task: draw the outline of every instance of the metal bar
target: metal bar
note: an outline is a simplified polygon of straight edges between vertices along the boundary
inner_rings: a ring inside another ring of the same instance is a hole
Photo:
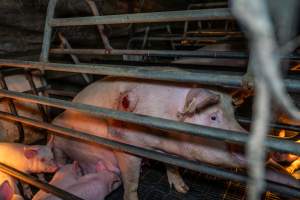
[[[246,143],[248,140],[248,135],[244,133],[203,126],[201,125],[189,124],[161,118],[148,116],[144,115],[140,115],[128,112],[123,112],[111,109],[98,107],[79,103],[72,102],[51,98],[44,97],[21,93],[0,89],[0,96],[11,98],[22,101],[34,103],[38,103],[59,108],[82,112],[98,116],[104,118],[110,118],[154,128],[171,131],[203,137],[206,137],[214,139],[230,141],[236,143]],[[296,154],[300,155],[300,145],[290,141],[283,141],[279,139],[269,137],[265,143],[266,147],[274,150],[287,152]]]
[[[39,94],[38,90],[37,89],[33,80],[31,72],[29,70],[25,70],[25,75],[28,81],[31,88],[33,94],[38,96]],[[43,120],[47,122],[49,121],[47,114],[44,107],[42,105],[38,104],[37,104],[39,112],[41,113],[42,117]]]
[[[51,40],[52,28],[50,24],[51,20],[53,19],[56,5],[57,1],[58,0],[49,0],[48,6],[46,19],[45,22],[43,42],[41,55],[40,57],[40,61],[44,62],[48,62],[49,51],[51,43]]]
[[[0,163],[0,171],[21,180],[22,181],[41,189],[51,193],[63,199],[74,200],[82,200],[82,199],[74,195],[59,188],[53,186],[47,183],[45,183],[30,175],[24,173],[11,167],[6,165],[2,163]]]
[[[144,157],[162,162],[167,163],[196,171],[213,175],[227,179],[242,182],[246,183],[247,177],[242,175],[231,172],[220,168],[216,168],[205,164],[200,162],[196,162],[184,159],[179,158],[175,156],[146,149],[128,144],[123,143],[96,136],[71,129],[47,123],[38,121],[28,118],[15,116],[11,114],[0,111],[0,117],[6,119],[18,121],[27,125],[33,126],[49,130],[64,136],[66,136],[74,138],[101,145],[104,145],[110,148],[123,151],[134,154],[141,157]],[[267,189],[278,191],[294,197],[300,197],[300,190],[295,188],[291,188],[284,185],[279,184],[268,181]]]
[[[62,45],[66,47],[66,49],[72,49],[71,45],[70,44],[66,38],[61,34],[63,33],[59,33],[58,35],[61,41]],[[80,64],[80,62],[77,56],[73,54],[70,54],[70,55],[72,59],[75,64]],[[86,74],[81,74],[83,78],[87,84],[91,82],[91,81],[88,75]]]
[[[280,123],[271,123],[270,126],[272,128],[278,129],[282,129],[291,131],[300,132],[300,126],[291,125]],[[245,124],[250,124],[253,122],[249,119],[244,117],[237,117],[238,122]]]
[[[83,73],[117,76],[139,78],[158,80],[171,81],[181,82],[186,83],[194,83],[211,85],[216,86],[238,87],[242,87],[242,77],[237,75],[223,74],[219,74],[215,72],[192,72],[181,70],[174,68],[171,69],[167,67],[166,68],[158,67],[142,67],[136,66],[118,65],[100,64],[102,65],[86,64],[75,65],[71,64],[51,63],[24,61],[0,59],[0,65],[6,66],[36,69],[56,71]],[[285,79],[284,81],[286,86],[289,91],[294,92],[300,92],[300,80]]]
[[[62,18],[52,19],[49,24],[53,27],[64,26],[77,26],[88,25],[111,24],[117,24],[138,23],[142,23],[165,22],[170,22],[183,21],[190,20],[188,21],[197,20],[217,20],[234,19],[230,12],[228,8],[220,8],[216,9],[210,9],[194,10],[172,11],[162,12],[144,13],[126,14],[116,15],[98,16],[88,17],[66,18]]]
[[[18,130],[19,136],[18,140],[15,142],[23,143],[25,138],[24,129],[22,124],[18,122],[15,122],[15,124]],[[18,115],[17,110],[14,103],[12,99],[9,99],[8,101],[8,105],[11,113],[12,113],[17,116]],[[8,88],[4,77],[2,73],[0,73],[0,84],[3,89],[8,90]]]
[[[55,48],[50,50],[50,53],[59,54],[66,54],[89,55],[140,55],[149,56],[172,57],[194,57],[215,58],[219,58],[242,59],[248,59],[248,54],[245,52],[222,51],[197,50],[197,51],[174,50],[141,50],[119,49],[113,49],[108,53],[103,49],[57,49]],[[300,56],[295,54],[290,55],[283,58],[285,59],[300,60]],[[172,40],[172,38],[169,39]]]

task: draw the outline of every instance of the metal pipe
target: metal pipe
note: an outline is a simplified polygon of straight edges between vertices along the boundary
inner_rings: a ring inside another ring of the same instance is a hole
[[[25,70],[25,75],[28,81],[31,88],[32,93],[35,95],[39,95],[39,93],[36,87],[33,79],[32,76],[31,72],[29,70]],[[37,106],[41,115],[42,115],[42,119],[47,122],[49,121],[48,116],[46,112],[44,107],[42,105],[38,104],[37,105]]]
[[[19,137],[16,142],[23,143],[25,138],[24,129],[23,125],[21,123],[15,122],[15,124],[17,128],[19,135]],[[17,116],[18,114],[16,107],[12,99],[9,99],[8,102],[10,112]],[[0,84],[3,89],[8,90],[8,86],[7,85],[4,77],[2,73],[0,71]]]
[[[89,55],[138,55],[149,56],[172,57],[194,57],[213,58],[217,58],[240,59],[248,59],[248,54],[245,52],[223,51],[219,51],[199,50],[195,51],[175,50],[142,50],[120,49],[113,49],[108,53],[103,49],[59,49],[55,48],[50,50],[50,53],[57,54],[66,54]],[[295,54],[291,54],[291,55],[284,57],[284,59],[296,60],[300,60],[300,56]],[[172,38],[169,39],[172,40]]]
[[[70,137],[82,140],[100,145],[134,154],[141,157],[144,157],[162,162],[167,163],[196,171],[213,175],[227,179],[231,180],[238,181],[245,183],[248,177],[238,174],[220,168],[216,168],[200,162],[197,162],[179,158],[175,156],[146,149],[128,144],[123,143],[96,136],[71,129],[51,124],[34,120],[29,118],[15,116],[11,114],[0,111],[0,117],[3,118],[20,122],[24,124],[41,128],[49,130],[64,136]],[[271,182],[268,182],[267,189],[278,191],[294,197],[300,197],[300,190],[295,188],[291,188],[284,185],[279,184]]]
[[[300,132],[300,126],[291,125],[280,123],[271,123],[270,126],[272,128],[278,129],[282,129],[291,131]],[[244,117],[237,117],[237,121],[243,124],[250,124],[253,122],[249,119]]]
[[[0,171],[21,180],[22,181],[41,189],[51,193],[63,199],[76,200],[82,200],[82,199],[74,195],[59,188],[53,186],[47,183],[45,183],[30,175],[24,173],[11,167],[6,165],[2,163],[0,163]]]
[[[78,65],[70,64],[52,63],[36,62],[26,61],[12,60],[0,59],[0,65],[5,66],[18,67],[25,68],[67,72],[86,73],[102,75],[118,76],[148,79],[168,81],[173,81],[187,83],[194,83],[211,85],[216,86],[238,87],[242,87],[242,77],[237,75],[223,74],[218,73],[214,72],[193,72],[181,70],[174,68],[171,69],[167,67],[166,68],[158,67],[145,67],[122,65],[115,65],[103,64],[99,65],[91,64],[82,64]],[[288,90],[292,92],[300,92],[300,80],[285,79],[284,81]]]
[[[161,118],[142,115],[137,114],[128,112],[124,112],[106,108],[102,108],[94,106],[62,100],[51,98],[46,97],[38,96],[16,92],[0,89],[0,96],[11,98],[22,101],[34,103],[39,103],[44,105],[51,106],[63,109],[77,111],[98,116],[104,118],[110,118],[126,122],[128,122],[158,129],[172,131],[180,133],[203,137],[207,137],[213,139],[230,141],[234,143],[246,143],[248,140],[248,134],[243,133],[239,132],[226,130],[198,125],[185,123]],[[278,151],[282,151],[296,154],[300,155],[300,145],[290,141],[283,141],[279,139],[273,138],[269,138],[265,143],[266,147]]]
[[[51,40],[52,28],[50,24],[51,20],[53,19],[56,5],[57,1],[58,0],[49,0],[47,11],[47,14],[44,27],[44,35],[43,39],[42,48],[40,59],[40,61],[44,62],[48,62],[49,51],[51,43]]]
[[[200,20],[219,20],[234,19],[230,12],[228,8],[219,8],[217,9],[212,9],[192,10],[174,11],[160,12],[146,13],[124,14],[118,15],[96,16],[88,17],[66,18],[62,18],[52,19],[49,24],[53,27],[64,26],[79,26],[88,25],[111,24],[117,24],[138,23],[142,23],[165,22],[170,22]]]

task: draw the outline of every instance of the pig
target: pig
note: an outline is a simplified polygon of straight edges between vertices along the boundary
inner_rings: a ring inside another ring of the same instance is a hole
[[[0,142],[13,142],[19,139],[19,133],[18,129],[16,125],[13,121],[8,120],[0,119]],[[43,120],[42,115],[39,110],[36,104],[20,101],[14,100],[14,102],[18,115],[41,121]],[[23,92],[31,90],[29,83],[24,74],[18,74],[16,75],[10,75],[4,77],[8,89],[12,91]],[[31,144],[38,140],[39,140],[45,137],[40,131],[38,128],[34,128],[26,125],[22,125],[24,130],[24,144]],[[7,112],[11,112],[8,103],[8,99],[1,99],[0,104],[0,111]],[[33,81],[38,89],[44,85],[41,80],[39,76],[33,74]]]
[[[246,132],[235,119],[230,96],[223,93],[212,90],[206,89],[190,84],[169,83],[165,82],[123,78],[107,78],[103,80],[95,82],[87,87],[76,96],[73,101],[100,107],[115,109],[122,111],[157,117],[229,130]],[[226,142],[216,140],[185,135],[179,135],[175,133],[165,131],[165,132],[139,126],[133,124],[120,122],[116,120],[104,119],[88,114],[81,113],[73,111],[66,111],[54,119],[53,123],[57,125],[71,128],[76,130],[149,149],[161,151],[196,161],[206,162],[210,164],[231,167],[240,167],[245,165],[245,160],[242,155],[231,150]],[[92,167],[98,160],[103,160],[105,165],[109,167],[113,166],[120,169],[124,188],[124,199],[134,200],[138,199],[137,192],[141,161],[142,159],[133,155],[120,151],[108,149],[102,146],[75,140],[68,138],[53,136],[53,142],[55,155],[58,160],[63,160],[66,155],[83,165],[83,170],[91,173],[96,170]],[[187,187],[179,175],[177,170],[169,170],[168,177],[170,185],[174,185],[176,190],[182,191],[186,191]]]
[[[80,176],[82,175],[81,170],[79,166],[77,161],[74,161],[73,164],[69,164],[65,165],[58,170],[53,177],[49,183],[49,184],[53,185],[62,189],[64,189],[73,184],[77,182]],[[33,200],[39,200],[46,199],[52,196],[53,195],[42,190],[41,190],[37,192],[32,199]]]
[[[105,197],[115,189],[120,186],[121,181],[119,175],[107,169],[106,166],[100,167],[100,163],[98,161],[97,166],[97,172],[95,173],[86,174],[86,175],[79,177],[79,179],[75,182],[67,187],[64,187],[65,190],[83,199],[88,200],[104,200]],[[57,200],[61,198],[59,198],[53,195],[51,195],[46,198],[42,198],[39,200]]]
[[[0,186],[0,200],[23,200],[23,197],[17,194],[14,194],[14,190],[11,186],[9,182],[10,181],[4,181]]]
[[[28,173],[39,173],[46,172],[51,173],[57,171],[57,166],[54,160],[54,156],[52,151],[50,147],[45,145],[26,145],[14,143],[0,143],[0,162],[23,172]]]
[[[4,190],[13,196],[15,197],[12,199],[19,199],[17,198],[22,199],[20,198],[24,199],[20,196],[19,188],[18,190],[17,184],[17,180],[9,175],[2,172],[0,172],[0,182],[4,188],[7,188]]]

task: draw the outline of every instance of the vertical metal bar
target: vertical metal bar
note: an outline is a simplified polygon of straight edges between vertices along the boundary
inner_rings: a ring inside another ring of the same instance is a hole
[[[24,141],[25,136],[24,135],[24,131],[22,123],[18,122],[15,122],[15,124],[17,128],[19,133],[19,137],[17,141],[15,142],[23,143]],[[17,116],[18,116],[18,114],[14,103],[12,99],[8,99],[8,103],[11,114],[12,113]],[[0,71],[0,84],[2,88],[8,90],[8,88],[3,75]]]
[[[34,95],[38,95],[38,91],[33,80],[32,75],[30,71],[26,69],[25,71],[25,75],[28,81],[31,88],[32,92]],[[46,112],[43,106],[39,104],[37,104],[39,111],[42,115],[42,117],[43,121],[48,122],[49,122],[49,120]]]
[[[46,19],[45,21],[44,34],[42,49],[42,50],[40,58],[40,61],[44,62],[48,62],[49,51],[51,42],[52,26],[51,28],[50,21],[53,19],[56,5],[57,1],[58,0],[49,0]]]

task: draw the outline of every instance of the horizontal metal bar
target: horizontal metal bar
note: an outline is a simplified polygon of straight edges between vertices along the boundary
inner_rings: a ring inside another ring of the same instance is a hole
[[[194,57],[215,58],[227,58],[242,59],[246,59],[248,58],[248,54],[241,52],[214,51],[200,50],[195,51],[175,50],[142,50],[120,49],[112,49],[109,53],[105,52],[105,49],[52,49],[51,48],[50,53],[57,54],[67,54],[88,55],[139,55],[150,56],[171,57]]]
[[[270,123],[271,128],[280,129],[282,129],[290,131],[300,132],[300,126],[291,125],[280,123]],[[253,122],[249,119],[244,117],[237,117],[238,122],[242,123],[243,124],[250,124]]]
[[[161,12],[145,13],[126,14],[116,15],[96,16],[88,17],[66,18],[58,18],[50,20],[50,26],[54,27],[65,26],[77,26],[88,25],[111,24],[116,24],[139,23],[143,23],[166,22],[188,21],[199,20],[220,20],[233,19],[233,18],[228,8],[219,8],[217,9],[210,9],[194,10],[172,11]]]
[[[188,134],[196,136],[212,138],[213,139],[224,140],[228,142],[241,143],[245,144],[248,140],[248,134],[243,133],[239,132],[226,130],[198,125],[185,123],[161,118],[148,116],[144,115],[140,115],[128,112],[124,112],[111,109],[103,108],[98,107],[79,103],[72,102],[51,98],[21,93],[0,89],[0,96],[2,96],[28,102],[42,104],[59,108],[82,112],[98,116],[104,118],[110,118],[132,123],[163,130],[173,131],[179,133]],[[274,138],[268,138],[265,142],[266,147],[278,151],[282,151],[296,154],[300,155],[300,145],[290,141],[284,141]]]
[[[158,80],[169,81],[173,81],[187,83],[194,83],[211,85],[216,86],[238,87],[242,87],[242,77],[237,75],[227,74],[222,74],[214,72],[191,72],[174,68],[171,69],[167,67],[166,68],[158,67],[142,67],[138,66],[118,65],[100,64],[102,65],[88,64],[80,64],[76,65],[72,64],[50,63],[25,61],[14,60],[0,59],[0,66],[6,66],[36,69],[56,71],[83,73],[117,76],[149,79]],[[286,86],[289,91],[294,92],[300,92],[300,80],[285,79],[284,81]]]
[[[88,55],[139,55],[148,56],[171,57],[182,57],[211,58],[215,58],[238,59],[248,59],[248,54],[245,52],[223,51],[219,51],[199,50],[195,51],[175,50],[142,50],[120,49],[112,49],[109,53],[103,49],[64,49],[54,48],[50,50],[50,53],[57,54],[65,54]],[[296,60],[300,60],[300,56],[298,55],[291,54],[291,55],[284,57],[284,59]]]
[[[34,186],[47,192],[49,192],[63,199],[78,200],[82,200],[82,199],[74,195],[59,188],[53,186],[47,183],[43,182],[32,176],[15,169],[2,163],[0,163],[0,171],[12,176],[22,181]]]
[[[196,162],[180,158],[169,154],[153,151],[139,147],[111,140],[82,132],[67,128],[43,122],[41,122],[28,118],[16,116],[0,111],[0,117],[3,118],[20,122],[24,124],[41,128],[49,130],[64,136],[70,137],[101,145],[104,145],[111,148],[127,152],[142,157],[144,157],[162,162],[167,163],[185,168],[199,172],[210,174],[219,177],[231,180],[238,181],[245,183],[248,177],[238,174],[223,169],[210,166],[206,164],[200,162]],[[267,188],[293,197],[300,197],[300,190],[296,188],[291,188],[287,186],[268,181],[267,182]]]

